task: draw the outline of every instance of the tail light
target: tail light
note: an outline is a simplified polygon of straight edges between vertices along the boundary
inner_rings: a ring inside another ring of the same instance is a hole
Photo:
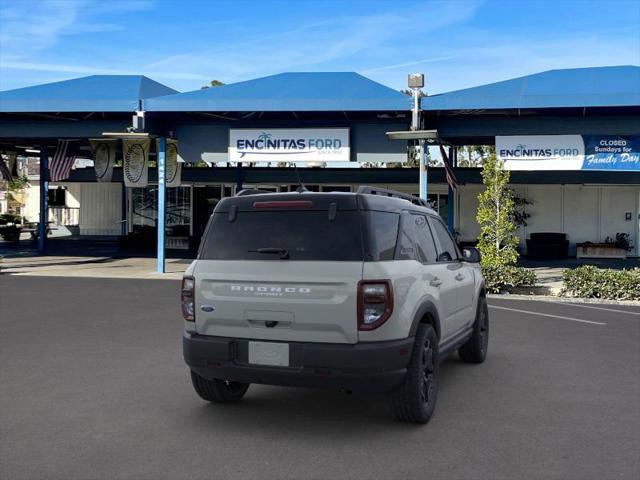
[[[366,281],[360,281],[358,285],[358,329],[362,331],[374,330],[384,323],[391,315],[393,311],[393,292],[390,280],[368,280]]]
[[[195,307],[194,303],[195,291],[195,278],[188,276],[183,277],[181,291],[181,300],[182,312],[184,320],[189,321],[195,321]]]

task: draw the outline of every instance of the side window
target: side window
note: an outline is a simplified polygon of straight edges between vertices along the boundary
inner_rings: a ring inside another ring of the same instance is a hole
[[[439,245],[438,253],[441,258],[440,261],[453,261],[458,259],[458,254],[453,239],[444,225],[439,219],[431,218],[429,222],[433,230],[435,237],[438,239]]]
[[[435,262],[437,254],[435,246],[426,217],[422,215],[405,213],[403,216],[401,233],[399,239],[397,259],[402,260],[412,259],[424,263],[430,263]]]
[[[412,223],[415,236],[416,245],[418,256],[418,260],[422,263],[431,263],[436,261],[437,254],[435,244],[426,217],[422,215],[414,214],[410,216],[412,219]]]
[[[401,218],[401,226],[398,238],[396,253],[395,258],[398,260],[418,260],[413,238],[413,231],[410,220],[411,220],[411,216],[405,213]]]
[[[374,211],[369,211],[364,213],[368,226],[369,247],[368,258],[373,261],[378,261],[393,260],[398,234],[399,214],[395,213]]]

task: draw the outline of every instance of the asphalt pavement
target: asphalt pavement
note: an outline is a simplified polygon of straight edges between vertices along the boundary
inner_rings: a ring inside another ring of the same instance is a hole
[[[640,307],[574,304],[490,298],[491,335],[488,360],[482,365],[464,365],[454,354],[444,361],[441,371],[441,389],[434,418],[426,427],[396,423],[387,412],[382,396],[348,395],[336,392],[252,385],[241,405],[225,406],[207,404],[194,394],[181,354],[182,323],[179,310],[177,281],[16,276],[0,275],[0,479],[350,479],[595,479],[640,478]]]

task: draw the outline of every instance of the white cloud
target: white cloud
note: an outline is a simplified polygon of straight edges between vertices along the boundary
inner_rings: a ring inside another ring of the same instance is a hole
[[[387,70],[403,69],[407,67],[412,66],[422,65],[422,64],[449,60],[457,58],[457,55],[447,55],[445,56],[433,57],[429,58],[397,64],[381,66],[382,67],[371,68],[361,71],[361,73],[366,74]]]
[[[229,82],[242,80],[284,71],[307,70],[326,70],[328,65],[335,70],[334,64],[345,64],[344,70],[375,71],[398,68],[403,65],[379,65],[379,54],[386,50],[388,44],[407,42],[419,43],[428,33],[463,22],[472,17],[480,4],[476,1],[424,3],[409,15],[406,10],[355,16],[338,16],[330,20],[301,25],[295,28],[257,38],[249,35],[248,28],[238,36],[244,40],[236,41],[231,38],[226,39],[223,46],[204,47],[197,50],[174,54],[149,63],[146,67],[198,73]],[[429,58],[418,61],[409,61],[408,65],[440,60],[445,57],[435,56],[441,58]],[[413,16],[425,21],[410,21]],[[368,58],[375,58],[377,63],[373,64]]]
[[[123,28],[116,23],[98,21],[94,18],[102,12],[112,14],[150,8],[152,3],[144,1],[115,1],[75,0],[23,0],[25,1],[1,2],[0,7],[0,58],[9,60],[26,59],[57,45],[62,37],[91,33],[119,30]]]

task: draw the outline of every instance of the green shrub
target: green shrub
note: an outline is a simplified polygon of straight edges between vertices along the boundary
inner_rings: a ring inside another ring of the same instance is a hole
[[[564,270],[563,281],[564,285],[561,294],[567,296],[621,300],[640,300],[640,268],[618,270],[608,269],[600,269],[594,266],[582,266],[577,268]]]
[[[525,287],[535,285],[536,281],[535,271],[521,267],[514,266],[494,265],[482,265],[482,271],[485,281],[485,288],[490,293],[499,293],[503,290],[515,287]]]

